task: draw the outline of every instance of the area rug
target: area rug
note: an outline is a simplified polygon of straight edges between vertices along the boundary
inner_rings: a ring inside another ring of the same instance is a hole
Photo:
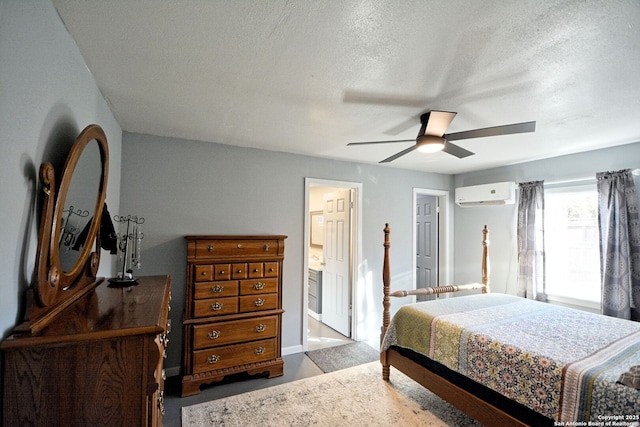
[[[347,426],[351,427],[366,426],[481,426],[473,420],[392,367],[390,383],[382,379],[380,362],[373,362],[347,369],[300,380],[182,408],[182,425],[186,427],[231,426],[245,427],[250,426],[307,426],[330,427]]]
[[[322,371],[326,373],[348,368],[359,365],[379,360],[380,356],[379,351],[364,342],[355,342],[306,352],[306,354]]]

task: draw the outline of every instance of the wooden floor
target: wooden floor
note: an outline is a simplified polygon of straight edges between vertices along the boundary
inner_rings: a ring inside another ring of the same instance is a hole
[[[199,395],[180,398],[180,377],[169,377],[165,384],[165,406],[164,427],[181,427],[181,410],[182,406],[188,406],[237,394],[273,386],[321,374],[324,373],[303,352],[284,356],[284,376],[268,379],[258,378],[202,387]],[[309,316],[308,349],[311,350],[345,344],[352,341]]]

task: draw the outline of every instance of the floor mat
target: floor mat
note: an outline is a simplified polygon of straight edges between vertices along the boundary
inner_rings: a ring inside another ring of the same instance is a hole
[[[359,365],[379,360],[380,356],[380,352],[364,342],[354,342],[348,344],[330,347],[306,352],[306,354],[322,371],[326,373],[348,368]]]

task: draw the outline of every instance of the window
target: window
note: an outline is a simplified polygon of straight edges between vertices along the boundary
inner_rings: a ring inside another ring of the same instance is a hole
[[[597,214],[597,191],[594,185],[545,189],[545,242],[546,288],[550,299],[564,300],[571,303],[598,308],[601,297],[600,284],[600,265],[598,219]]]

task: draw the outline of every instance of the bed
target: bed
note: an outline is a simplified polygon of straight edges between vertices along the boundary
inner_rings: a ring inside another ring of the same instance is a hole
[[[383,379],[389,381],[392,366],[485,425],[640,425],[640,342],[640,323],[623,320],[504,294],[489,293],[489,243],[487,226],[483,228],[481,282],[392,292],[389,261],[390,231],[388,223],[384,230],[383,297],[383,321],[381,339],[381,358]],[[403,305],[391,319],[390,313],[390,297],[441,294],[473,290],[473,294]]]

